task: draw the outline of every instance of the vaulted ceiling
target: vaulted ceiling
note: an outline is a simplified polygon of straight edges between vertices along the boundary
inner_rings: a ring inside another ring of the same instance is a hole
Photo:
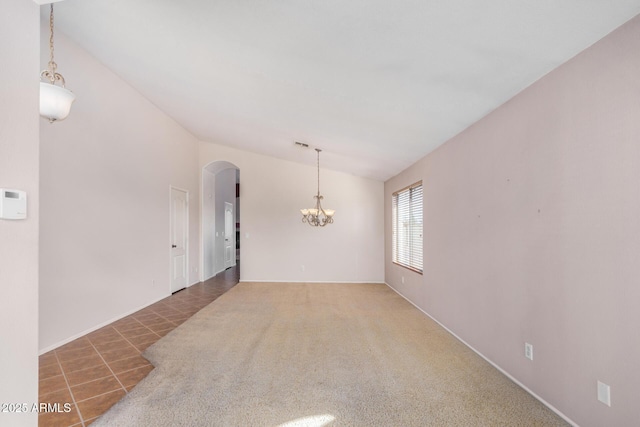
[[[478,120],[559,65],[579,53],[640,12],[640,0],[261,0],[66,0],[55,4],[56,30],[66,34],[200,139],[303,163],[315,164],[315,152],[294,147],[295,140],[323,149],[321,166],[379,180],[390,178]],[[42,6],[43,20],[48,18],[48,6]]]

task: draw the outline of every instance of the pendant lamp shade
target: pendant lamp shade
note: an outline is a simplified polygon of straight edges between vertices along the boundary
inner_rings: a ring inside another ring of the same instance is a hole
[[[50,122],[61,120],[63,120],[69,115],[72,103],[77,98],[72,92],[65,88],[46,82],[40,82],[40,115],[43,117],[48,118]]]

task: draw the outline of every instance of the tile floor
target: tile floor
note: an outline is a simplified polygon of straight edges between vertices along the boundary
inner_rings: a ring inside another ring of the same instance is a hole
[[[39,365],[39,402],[66,404],[71,404],[71,412],[44,412],[39,414],[39,426],[44,427],[88,426],[124,396],[154,368],[140,353],[239,282],[239,264],[206,281],[187,288],[135,313],[40,356]]]

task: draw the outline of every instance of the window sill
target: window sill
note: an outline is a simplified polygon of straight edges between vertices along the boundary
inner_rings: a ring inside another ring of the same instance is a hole
[[[411,271],[421,275],[423,275],[423,271],[400,263],[394,261],[393,264]]]

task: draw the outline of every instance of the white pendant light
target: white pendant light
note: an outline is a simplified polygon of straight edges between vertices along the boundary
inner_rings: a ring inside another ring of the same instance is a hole
[[[64,120],[70,113],[71,106],[76,97],[71,91],[65,88],[65,81],[63,76],[56,72],[57,66],[54,60],[54,30],[53,3],[50,6],[50,37],[49,42],[50,54],[50,58],[47,69],[42,71],[40,77],[48,80],[48,82],[40,82],[40,115],[49,120],[50,123],[60,120]],[[61,86],[56,86],[56,82],[60,82]]]

